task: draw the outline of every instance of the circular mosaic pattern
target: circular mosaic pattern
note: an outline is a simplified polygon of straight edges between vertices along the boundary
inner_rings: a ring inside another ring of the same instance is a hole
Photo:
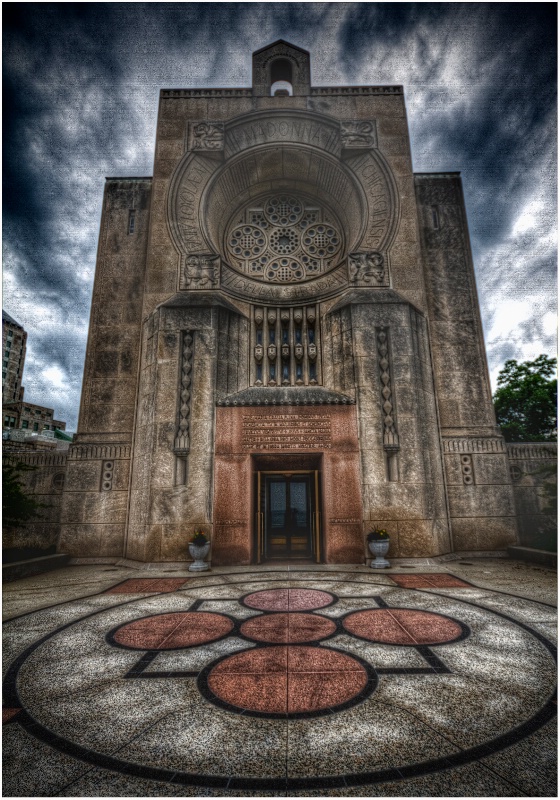
[[[24,727],[32,738],[73,758],[118,773],[169,783],[242,792],[313,793],[362,785],[368,794],[372,784],[451,771],[522,742],[556,715],[554,646],[529,624],[548,609],[516,597],[515,610],[528,624],[486,606],[494,601],[501,610],[505,597],[487,593],[481,606],[473,597],[399,589],[396,593],[367,574],[354,581],[329,571],[320,584],[333,590],[345,582],[345,596],[306,587],[262,590],[262,580],[216,582],[216,576],[201,589],[123,601],[122,605],[99,608],[63,624],[16,652],[5,676],[4,699],[11,725]],[[271,635],[266,621],[284,618],[326,627],[312,630],[313,642],[272,642],[250,637],[251,630]],[[36,632],[35,616],[7,622],[19,642],[22,626]],[[310,614],[302,607],[311,605],[329,612]],[[403,595],[417,608],[387,605],[403,602]],[[166,611],[144,617],[147,607]],[[153,593],[156,579],[141,579],[154,585],[143,589]],[[79,659],[67,657],[79,650]],[[192,645],[196,634],[201,647]]]
[[[363,693],[368,684],[368,674],[358,660],[352,656],[335,650],[312,647],[270,647],[238,653],[223,659],[211,669],[206,679],[208,687],[217,700],[244,711],[269,715],[285,714],[294,715],[317,713],[326,709],[332,710],[350,701]]]
[[[232,631],[234,624],[229,618],[219,614],[204,612],[192,612],[178,613],[173,613],[151,616],[131,622],[120,627],[112,633],[112,638],[115,643],[128,648],[143,650],[165,650],[182,648],[205,644],[221,638]]]
[[[303,215],[304,209],[304,205],[301,200],[293,196],[283,195],[269,197],[264,206],[264,214],[267,220],[273,225],[287,226],[296,224],[300,220]]]
[[[343,627],[349,632],[359,637],[370,641],[391,644],[413,646],[448,643],[457,639],[463,635],[463,628],[455,621],[447,617],[431,612],[403,609],[373,609],[350,614],[343,620]]]
[[[287,255],[292,253],[299,247],[299,236],[297,230],[293,228],[287,228],[286,230],[278,229],[273,230],[269,237],[270,248],[276,253],[280,255]]]
[[[229,228],[225,238],[228,262],[242,271],[271,282],[285,283],[296,282],[315,276],[335,266],[342,256],[343,242],[340,223],[334,220],[330,212],[310,201],[294,195],[280,194],[253,201],[252,205],[236,215]]]
[[[248,595],[243,599],[243,603],[250,608],[266,611],[308,611],[323,608],[332,604],[334,599],[332,595],[324,591],[307,589],[275,589],[256,592]]]
[[[336,630],[337,626],[331,619],[307,613],[291,612],[293,613],[274,613],[249,619],[241,625],[240,632],[245,636],[256,641],[272,643],[299,643],[317,641],[332,635]]]

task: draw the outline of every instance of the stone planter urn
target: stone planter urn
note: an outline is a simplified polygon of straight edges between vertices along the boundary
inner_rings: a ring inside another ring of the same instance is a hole
[[[389,549],[390,542],[389,538],[368,541],[368,547],[371,553],[376,558],[370,563],[371,568],[380,569],[390,567],[390,562],[385,557]]]
[[[189,567],[189,571],[205,571],[210,569],[210,564],[204,560],[208,554],[210,549],[210,541],[202,545],[189,544],[189,552],[194,561]]]

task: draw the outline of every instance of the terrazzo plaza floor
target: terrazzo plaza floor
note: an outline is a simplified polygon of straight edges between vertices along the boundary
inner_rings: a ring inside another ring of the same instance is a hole
[[[556,796],[556,640],[555,572],[496,558],[440,564],[409,561],[383,573],[363,567],[278,567],[222,569],[196,575],[179,569],[135,570],[113,565],[75,566],[4,586],[3,796],[43,796]]]

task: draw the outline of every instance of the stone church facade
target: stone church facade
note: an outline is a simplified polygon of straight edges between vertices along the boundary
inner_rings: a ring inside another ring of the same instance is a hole
[[[186,559],[187,543],[196,526],[210,534],[213,564],[254,564],[288,558],[330,563],[364,563],[366,532],[377,525],[390,531],[392,557],[436,556],[452,552],[504,550],[517,539],[516,513],[506,447],[494,417],[461,182],[458,173],[414,174],[402,86],[312,87],[308,52],[281,41],[254,53],[252,88],[165,90],[161,91],[153,178],[109,178],[106,183],[78,432],[68,455],[62,504],[59,549],[76,557],[122,557],[139,561],[180,561]]]

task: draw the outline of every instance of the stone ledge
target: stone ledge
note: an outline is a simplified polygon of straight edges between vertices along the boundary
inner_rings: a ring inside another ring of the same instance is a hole
[[[513,559],[534,563],[553,569],[557,569],[557,553],[543,550],[520,546],[510,546],[508,549],[508,556]]]
[[[348,405],[355,404],[355,400],[344,394],[326,389],[320,386],[292,387],[268,387],[252,387],[230,395],[217,402],[216,406],[270,406],[287,405],[291,406],[336,405]]]
[[[70,556],[63,554],[56,554],[27,560],[5,564],[2,568],[2,579],[4,583],[11,582],[23,578],[39,574],[66,566],[70,561]]]

